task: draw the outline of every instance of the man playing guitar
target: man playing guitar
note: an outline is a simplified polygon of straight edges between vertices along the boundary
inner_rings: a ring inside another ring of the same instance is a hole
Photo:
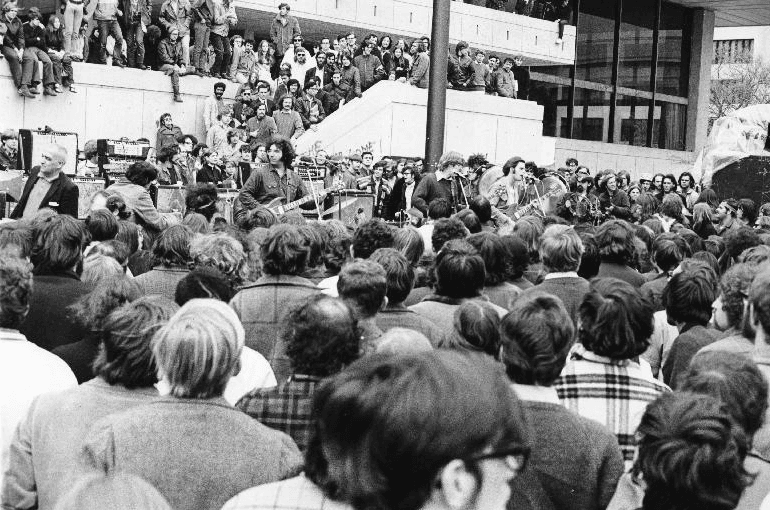
[[[307,198],[309,194],[304,183],[300,178],[297,172],[293,170],[292,163],[295,157],[295,151],[290,141],[284,137],[274,136],[268,144],[268,168],[255,170],[244,185],[239,195],[239,199],[244,208],[251,210],[260,205],[272,208],[283,202],[292,202]],[[308,200],[306,204],[299,206],[306,209],[316,209],[315,200]],[[322,192],[316,198],[321,205],[326,195]]]

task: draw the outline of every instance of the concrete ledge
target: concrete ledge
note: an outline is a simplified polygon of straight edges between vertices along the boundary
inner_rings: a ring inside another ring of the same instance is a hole
[[[6,62],[0,61],[0,128],[24,128],[33,129],[47,125],[58,131],[79,133],[81,148],[86,139],[97,138],[115,138],[126,136],[132,139],[144,137],[154,140],[158,120],[163,113],[171,113],[175,122],[185,132],[205,137],[202,121],[203,105],[205,98],[213,94],[213,86],[219,80],[194,76],[187,76],[180,78],[183,103],[175,103],[172,98],[170,78],[161,72],[79,63],[73,65],[78,94],[66,92],[56,97],[44,97],[40,95],[34,99],[20,98],[15,88]],[[237,90],[237,84],[228,81],[225,98],[232,98]]]

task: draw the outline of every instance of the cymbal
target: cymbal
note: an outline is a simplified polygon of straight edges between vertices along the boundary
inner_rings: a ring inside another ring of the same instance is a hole
[[[329,208],[322,212],[323,216],[339,211],[340,209],[344,209],[350,206],[355,204],[357,202],[357,198],[352,198],[344,201]]]

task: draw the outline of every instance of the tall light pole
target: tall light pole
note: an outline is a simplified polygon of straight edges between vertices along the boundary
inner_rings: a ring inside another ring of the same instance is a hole
[[[426,170],[434,171],[443,151],[445,123],[446,95],[447,68],[448,60],[450,10],[451,0],[433,0],[433,13],[430,55],[429,90],[427,110],[426,139],[425,152],[426,156],[425,165]]]

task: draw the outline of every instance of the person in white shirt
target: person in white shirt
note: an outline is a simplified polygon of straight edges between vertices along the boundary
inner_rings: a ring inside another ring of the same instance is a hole
[[[218,115],[224,111],[223,95],[227,85],[223,82],[217,82],[214,86],[214,95],[207,97],[204,103],[203,121],[206,132],[208,133],[211,127],[217,123]]]
[[[0,258],[0,442],[0,486],[3,480],[3,475],[9,466],[9,447],[16,427],[26,413],[33,400],[39,395],[53,391],[62,390],[77,386],[77,379],[71,370],[62,359],[30,342],[18,330],[29,310],[29,302],[32,291],[32,265],[25,260],[5,253]]]

